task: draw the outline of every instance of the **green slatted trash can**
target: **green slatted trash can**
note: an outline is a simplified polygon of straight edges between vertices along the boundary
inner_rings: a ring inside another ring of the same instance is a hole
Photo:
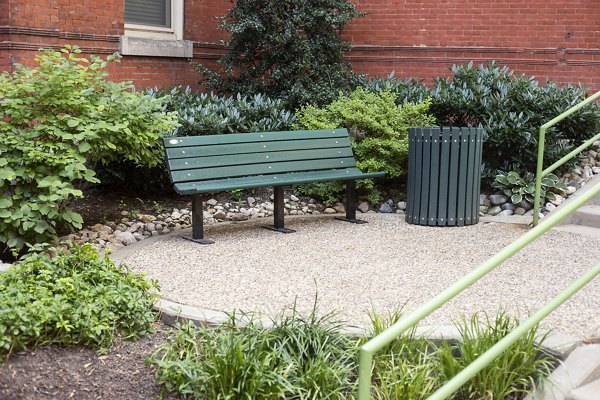
[[[479,220],[479,209],[482,149],[484,130],[481,128],[443,127],[417,127],[409,129],[409,155],[406,222],[412,224],[436,226],[462,226],[476,224]]]

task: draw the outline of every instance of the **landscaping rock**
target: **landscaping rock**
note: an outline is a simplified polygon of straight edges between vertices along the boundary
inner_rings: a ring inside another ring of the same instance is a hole
[[[519,204],[518,207],[522,208],[526,211],[531,210],[533,207],[533,205],[527,201],[526,200],[522,200]]]
[[[515,205],[509,202],[508,202],[501,205],[501,209],[504,211],[507,210],[514,211],[515,207],[516,209]]]
[[[335,214],[336,212],[336,210],[332,208],[328,207],[329,208],[325,208],[324,213],[327,214]]]
[[[549,212],[550,212],[554,210],[555,208],[556,210],[556,206],[550,202],[548,202],[547,204],[546,202],[545,209]]]
[[[113,229],[109,226],[100,224],[96,224],[89,228],[91,231],[96,232],[103,232],[112,233],[113,231]]]
[[[405,201],[402,201],[397,203],[397,208],[400,210],[405,211],[407,207],[407,205]]]
[[[499,206],[507,202],[508,202],[509,198],[507,196],[503,195],[492,195],[488,197],[492,205],[497,206]]]
[[[565,198],[559,195],[555,194],[555,199],[551,201],[551,203],[557,206],[563,203],[565,199]]]
[[[506,209],[508,210],[504,210],[497,214],[495,215],[502,216],[509,216],[514,214],[513,210]]]
[[[393,211],[391,207],[388,203],[384,203],[380,206],[379,211],[379,212],[384,213],[392,213]]]
[[[360,212],[365,213],[369,211],[369,204],[370,203],[362,201],[357,207],[357,208]]]
[[[513,211],[515,215],[523,215],[528,211],[521,207],[516,207]]]
[[[118,230],[113,233],[113,234],[115,241],[120,244],[125,245],[130,245],[137,242],[137,240],[133,234],[133,233],[126,231],[122,231]],[[114,245],[114,242],[110,242],[113,243]]]
[[[493,206],[495,207],[491,207],[488,211],[488,215],[489,214],[493,216],[494,216],[500,213],[502,210],[500,206]]]
[[[232,214],[231,219],[233,221],[245,221],[249,219],[249,217],[247,214],[239,213],[234,213],[236,214]]]
[[[249,206],[252,207],[256,203],[256,199],[254,197],[250,196],[246,198],[246,200]]]
[[[218,201],[216,199],[212,198],[208,200],[207,199],[206,204],[207,204],[211,206],[214,206],[218,204]]]
[[[226,218],[226,213],[222,210],[218,210],[213,214],[213,218],[217,220],[225,220]]]
[[[290,200],[294,202],[298,202],[299,200],[296,196],[292,194],[290,197]]]
[[[339,213],[345,213],[345,208],[344,204],[340,203],[336,203],[333,207],[336,212]]]

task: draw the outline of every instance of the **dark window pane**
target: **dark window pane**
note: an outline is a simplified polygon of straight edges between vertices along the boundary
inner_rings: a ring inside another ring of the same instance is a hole
[[[125,0],[125,22],[134,24],[147,25],[161,27],[171,27],[171,0]]]

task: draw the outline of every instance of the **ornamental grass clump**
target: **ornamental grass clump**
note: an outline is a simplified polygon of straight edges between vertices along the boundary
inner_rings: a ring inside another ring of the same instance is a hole
[[[151,309],[157,299],[158,285],[156,281],[148,280],[142,275],[132,273],[123,265],[116,266],[107,255],[103,257],[90,245],[72,247],[69,251],[62,249],[49,249],[57,254],[53,256],[46,253],[30,253],[0,275],[0,363],[14,351],[45,344],[79,344],[106,351],[111,345],[117,334],[126,339],[136,339],[151,332],[157,314]]]
[[[251,316],[232,314],[227,322],[217,328],[197,327],[190,323],[181,324],[175,334],[169,338],[167,344],[157,351],[149,361],[157,363],[157,381],[163,386],[164,392],[175,392],[181,395],[201,399],[347,399],[352,389],[355,366],[355,346],[353,341],[340,333],[338,324],[331,315],[318,318],[315,311],[305,319],[292,310],[291,315],[283,315],[273,320],[273,329],[266,329]]]
[[[356,340],[340,334],[341,325],[329,315],[319,318],[314,310],[306,319],[295,312],[276,318],[268,329],[256,321],[256,316],[232,314],[227,322],[215,328],[203,326],[197,327],[190,322],[180,325],[164,346],[147,361],[157,364],[156,381],[163,386],[163,394],[174,392],[187,398],[206,399],[355,399],[357,394],[358,352],[361,345],[401,319],[401,308],[387,314],[369,313],[372,327],[370,336]],[[476,314],[468,320],[463,316],[457,324],[460,337],[452,341],[439,341],[416,335],[416,327],[394,340],[373,356],[371,398],[379,400],[424,400],[465,367],[510,332],[519,323],[501,311],[493,318]],[[515,400],[530,392],[551,372],[556,359],[542,350],[541,345],[545,337],[540,337],[535,327],[512,345],[497,359],[463,386],[451,399],[458,400]]]

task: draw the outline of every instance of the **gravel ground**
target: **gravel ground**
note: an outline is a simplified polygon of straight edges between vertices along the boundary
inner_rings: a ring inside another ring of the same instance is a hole
[[[184,231],[146,243],[140,242],[119,257],[136,272],[146,271],[150,277],[158,279],[165,299],[213,310],[228,311],[238,310],[277,313],[295,304],[300,312],[309,313],[318,294],[318,306],[321,313],[337,311],[340,318],[350,325],[364,326],[368,320],[366,312],[372,308],[382,311],[404,305],[404,312],[413,310],[526,232],[528,228],[511,224],[483,223],[466,227],[425,227],[406,224],[398,215],[366,214],[360,216],[370,224],[358,225],[336,221],[329,216],[286,218],[286,227],[298,230],[292,234],[278,234],[259,227],[272,221],[266,219],[206,226],[206,236],[216,241],[213,245],[204,246],[180,239]],[[522,318],[543,305],[600,260],[600,239],[550,231],[424,321],[424,325],[449,324],[462,313],[470,314],[479,311],[494,313],[501,307]],[[543,327],[584,339],[600,336],[600,278],[597,278],[547,318]]]

